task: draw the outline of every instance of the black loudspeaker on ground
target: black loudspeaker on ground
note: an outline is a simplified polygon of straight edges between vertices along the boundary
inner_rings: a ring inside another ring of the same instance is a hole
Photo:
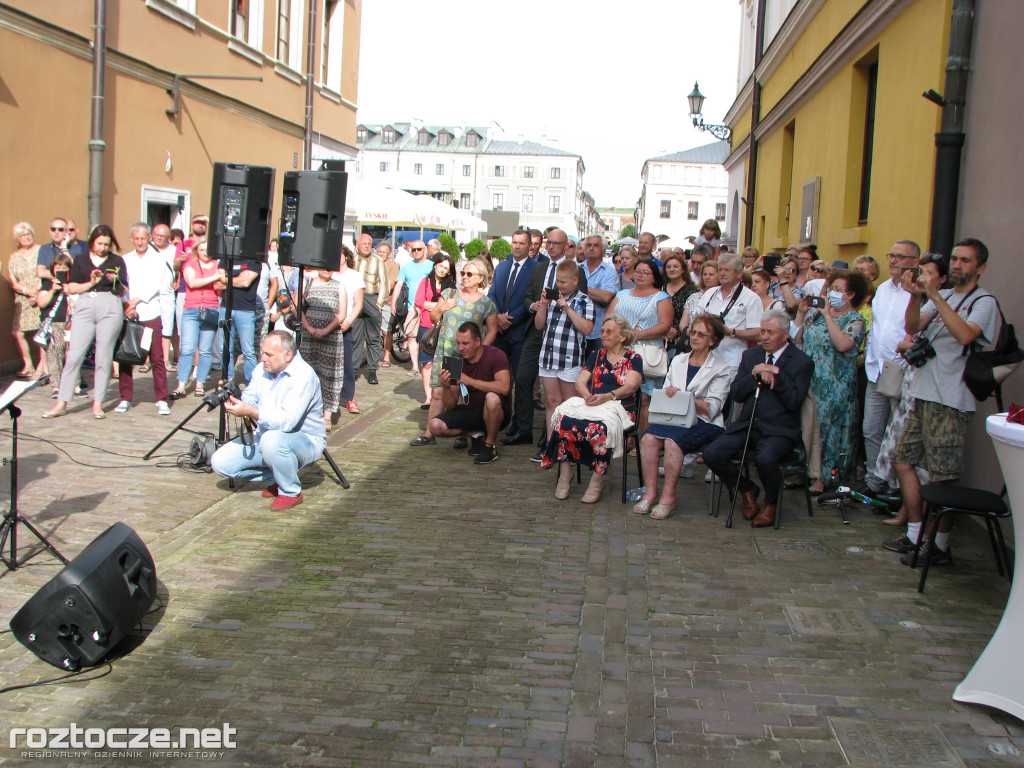
[[[268,250],[275,168],[240,164],[214,163],[208,234],[208,251],[211,256],[266,261]]]
[[[156,597],[157,583],[154,563],[147,547],[130,526],[119,522],[109,528],[92,542],[58,574],[39,590],[15,615],[10,623],[14,636],[41,659],[61,669],[75,671],[82,667],[98,665],[121,640],[128,636],[144,615]]]
[[[285,173],[283,187],[283,201],[279,245],[279,264],[315,269],[337,271],[340,267],[342,230],[344,222],[348,175],[343,171],[290,171]]]

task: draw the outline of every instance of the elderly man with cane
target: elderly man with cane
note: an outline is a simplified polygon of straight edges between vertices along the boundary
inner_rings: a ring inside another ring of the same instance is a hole
[[[789,342],[790,318],[784,310],[768,310],[761,317],[760,345],[747,349],[742,355],[740,365],[730,389],[732,401],[744,403],[739,417],[703,451],[705,463],[722,480],[726,487],[735,489],[743,498],[742,515],[756,527],[769,527],[775,523],[776,503],[783,478],[778,464],[801,441],[800,410],[809,388],[814,369],[813,360]],[[758,487],[742,473],[734,459],[742,457],[744,461],[748,451],[752,452],[765,493],[765,504],[762,509],[757,504]]]

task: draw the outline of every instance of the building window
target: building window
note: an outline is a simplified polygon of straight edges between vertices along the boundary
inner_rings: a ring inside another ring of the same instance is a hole
[[[368,137],[368,133],[367,129],[363,128],[357,128],[357,143],[363,143],[367,141]]]
[[[394,129],[390,127],[388,127],[383,130],[382,139],[384,144],[394,144],[396,139],[396,133]]]
[[[470,193],[461,193],[459,207],[463,209],[469,209],[471,205],[471,197]]]
[[[550,179],[560,179],[560,171],[561,169],[557,167],[550,168]]]
[[[726,203],[715,203],[715,219],[718,221],[725,221],[726,215]]]
[[[665,219],[671,218],[671,200],[661,200],[660,203],[660,218]]]
[[[695,220],[698,218],[699,208],[699,203],[696,201],[691,201],[687,203],[687,220]]]
[[[503,194],[499,193],[494,193],[492,196],[492,208],[495,210],[503,210]]]
[[[467,164],[468,165],[463,165],[462,170],[462,174],[464,177],[468,177],[472,175],[471,170],[471,166]]]
[[[878,66],[877,61],[866,68],[867,88],[865,111],[865,120],[863,142],[863,151],[861,169],[861,179],[858,211],[858,224],[862,226],[867,224],[869,209],[871,176],[873,156],[873,139],[875,124],[878,75]]]
[[[494,177],[504,177],[504,167],[499,165],[494,167]]]
[[[290,0],[278,0],[278,15],[277,46],[276,56],[279,61],[287,63],[289,60],[290,38],[290,28],[291,24],[290,13]]]
[[[523,194],[522,199],[521,212],[533,212],[533,194]]]
[[[523,168],[523,178],[534,178],[534,169],[531,165]]]
[[[439,176],[444,174],[444,164],[436,164],[435,169],[435,173]]]
[[[452,135],[449,132],[445,131],[441,131],[438,135],[438,142],[439,146],[449,146]]]
[[[556,214],[560,212],[560,196],[550,196],[548,208],[550,213]]]
[[[479,139],[479,135],[474,132],[466,133],[466,147],[477,147]]]
[[[342,68],[342,53],[344,29],[344,3],[340,0],[325,0],[322,35],[321,40],[321,82],[329,89],[337,93],[341,92]]]
[[[381,161],[379,164],[379,169],[381,173],[386,173],[389,168],[389,163],[385,161]]]
[[[421,130],[418,134],[418,145],[424,146],[430,144],[430,133],[425,130]]]
[[[414,174],[418,175],[422,175],[423,171],[423,167],[422,163],[414,163]]]
[[[234,36],[244,41],[247,41],[248,18],[249,12],[249,4],[248,0],[231,0],[230,33]]]

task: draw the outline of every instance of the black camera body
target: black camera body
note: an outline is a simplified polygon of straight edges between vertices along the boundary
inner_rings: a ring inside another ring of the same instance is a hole
[[[824,297],[818,296],[808,296],[808,308],[825,309],[825,301]]]
[[[559,299],[559,290],[555,287],[545,287],[545,298],[553,301]]]
[[[922,337],[916,340],[910,349],[903,351],[901,355],[907,363],[916,368],[922,367],[932,358],[937,354],[929,339]]]
[[[235,382],[231,381],[221,383],[216,389],[209,392],[204,396],[203,401],[208,407],[209,411],[228,401],[233,395],[236,399],[241,397],[241,390]]]

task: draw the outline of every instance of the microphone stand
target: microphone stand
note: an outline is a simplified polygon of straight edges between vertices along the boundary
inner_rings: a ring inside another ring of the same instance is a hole
[[[763,383],[758,375],[756,386],[753,405],[739,465],[739,472],[736,487],[731,490],[731,501],[729,513],[725,525],[726,528],[731,528],[737,499],[740,494],[738,490],[739,482],[745,467],[745,462],[747,454],[758,402]]]

